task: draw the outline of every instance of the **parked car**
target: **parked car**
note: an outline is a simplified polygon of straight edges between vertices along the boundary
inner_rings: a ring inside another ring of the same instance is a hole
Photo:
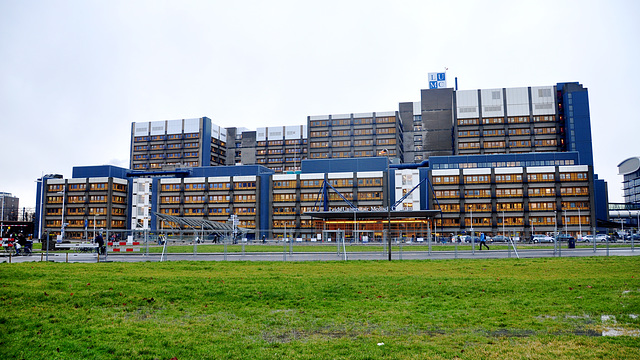
[[[579,241],[588,242],[593,242],[594,240],[594,235],[586,235],[579,239]]]
[[[611,242],[612,240],[612,239],[609,235],[603,234],[599,234],[597,235],[596,236],[596,241],[601,242]]]
[[[556,237],[557,241],[564,241],[566,242],[571,241],[575,241],[575,238],[572,236],[568,234],[560,234]]]
[[[530,242],[537,243],[553,243],[554,241],[554,240],[551,236],[545,235],[534,235],[533,239],[531,240],[530,241]]]
[[[474,236],[466,235],[467,236],[462,236],[462,242],[467,243],[471,243],[472,240],[472,238],[474,243],[478,243],[480,242],[480,238],[478,236]]]
[[[495,242],[509,242],[510,240],[510,238],[506,236],[501,235],[497,235],[492,238],[492,240]]]

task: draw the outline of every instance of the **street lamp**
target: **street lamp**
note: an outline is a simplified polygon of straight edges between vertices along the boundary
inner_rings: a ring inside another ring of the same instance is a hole
[[[63,198],[62,206],[61,235],[61,240],[65,239],[64,238],[65,225],[64,220],[65,211],[66,191],[66,184],[63,184],[63,191],[61,192],[57,192],[57,194],[62,194]]]
[[[6,195],[2,194],[2,211],[0,221],[0,238],[2,237],[4,220],[4,210],[5,196]]]
[[[578,216],[579,228],[579,232],[578,236],[581,238],[582,237],[581,222],[581,216],[580,207],[578,207]]]

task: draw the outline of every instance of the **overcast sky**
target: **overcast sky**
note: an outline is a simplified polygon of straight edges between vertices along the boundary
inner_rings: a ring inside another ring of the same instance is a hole
[[[58,173],[70,179],[73,166],[110,164],[128,168],[131,123],[208,116],[219,126],[256,127],[304,124],[308,115],[397,110],[399,102],[419,101],[420,89],[428,88],[427,74],[448,68],[448,79],[458,78],[459,90],[548,85],[570,81],[580,82],[589,89],[595,172],[608,182],[610,202],[622,202],[621,176],[617,175],[617,165],[628,157],[640,155],[638,140],[640,121],[636,105],[640,99],[640,1],[395,1],[139,1],[93,0],[61,1],[0,0],[0,190],[20,197],[20,207],[35,207],[36,180],[43,174]]]

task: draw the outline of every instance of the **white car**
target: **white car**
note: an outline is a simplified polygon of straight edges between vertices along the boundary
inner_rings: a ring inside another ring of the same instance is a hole
[[[533,243],[553,243],[554,241],[553,237],[546,235],[534,235],[533,239]]]
[[[593,242],[594,238],[594,236],[592,235],[583,235],[579,240],[579,241],[586,242]]]
[[[599,234],[597,235],[596,236],[596,240],[600,242],[609,242],[613,241],[611,237],[607,235],[603,234]]]

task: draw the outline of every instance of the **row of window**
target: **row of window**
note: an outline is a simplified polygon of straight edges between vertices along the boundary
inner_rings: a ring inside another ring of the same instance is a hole
[[[191,139],[197,139],[200,137],[199,133],[188,133],[186,134],[178,134],[164,135],[144,136],[134,137],[134,142],[138,142],[159,141],[170,140]]]
[[[256,185],[255,181],[249,181],[245,182],[233,182],[233,188],[237,190],[244,190],[255,189]],[[225,182],[216,182],[210,183],[208,185],[209,190],[229,190],[231,187],[231,183]],[[202,191],[206,189],[206,184],[202,183],[188,183],[183,185],[186,191]],[[162,191],[182,191],[182,184],[164,184],[160,187]]]
[[[557,146],[557,139],[540,139],[533,141],[533,147],[553,147]],[[507,144],[507,142],[503,141],[483,141],[482,148],[506,148],[505,144]],[[458,145],[458,149],[480,149],[481,147],[480,142],[459,142]],[[508,142],[508,143],[508,147],[530,147],[532,142],[529,140],[514,140]]]
[[[496,203],[496,212],[504,212],[523,211],[523,203],[519,202],[512,203]],[[530,202],[528,208],[531,211],[551,211],[556,210],[556,202]],[[466,212],[492,212],[492,203],[481,203],[479,204],[466,204],[465,207]],[[589,202],[562,202],[561,205],[563,210],[589,210]],[[460,212],[460,204],[440,204],[440,209],[444,212]]]
[[[106,215],[107,209],[106,207],[90,207],[87,209],[84,207],[70,207],[65,209],[65,215],[89,215],[91,216],[96,215],[101,216]],[[48,216],[62,215],[62,208],[48,208],[46,212],[47,217]],[[121,216],[125,215],[125,208],[117,208],[113,207],[112,210],[112,215]]]
[[[332,120],[313,120],[309,122],[309,127],[317,127],[338,126],[348,126],[352,125],[351,119],[334,119]],[[356,125],[373,124],[373,118],[357,118],[353,120],[353,124]],[[375,123],[392,123],[396,121],[396,117],[375,117]]]
[[[511,124],[516,123],[543,122],[552,122],[556,120],[554,115],[545,115],[543,116],[534,116],[530,118],[526,116],[522,116],[508,117],[506,122]],[[482,124],[488,125],[495,124],[505,124],[505,119],[501,117],[496,118],[482,118]],[[458,119],[458,125],[480,125],[480,119],[476,118],[471,118],[469,119]]]
[[[527,177],[528,182],[550,182],[555,181],[555,173],[529,173]],[[522,174],[495,174],[495,183],[522,183]],[[588,177],[586,172],[580,172],[564,173],[565,172],[559,174],[559,181],[586,181]],[[459,184],[460,176],[434,176],[431,181],[436,185],[445,184]],[[490,183],[490,175],[467,175],[463,177],[465,184]]]
[[[503,136],[507,133],[510,136],[527,136],[532,134],[530,128],[511,128],[507,132],[503,129],[491,129],[482,131],[482,136],[486,137],[497,136]],[[547,127],[543,128],[534,128],[534,134],[539,135],[556,134],[556,127]],[[480,130],[465,130],[458,132],[458,137],[480,137]]]
[[[207,196],[184,196],[184,203],[199,203],[204,204],[207,198],[210,203],[229,203],[231,198],[230,195],[211,195]],[[233,199],[235,203],[242,202],[251,202],[255,203],[256,199],[256,194],[250,194],[248,195],[234,195]],[[163,204],[178,204],[182,202],[181,197],[179,196],[162,196],[159,201]]]
[[[106,228],[106,219],[96,219],[94,224],[93,218],[88,218],[88,227],[93,228],[93,227]],[[68,221],[64,222],[68,223],[67,227],[76,228],[84,228],[84,220],[72,220]],[[115,229],[125,228],[125,221],[123,220],[112,219],[110,228]],[[61,228],[61,220],[46,220],[44,225],[48,228]],[[67,234],[69,238],[77,238],[71,234]],[[78,238],[82,238],[81,234]]]
[[[581,196],[588,195],[588,187],[562,187],[560,192],[561,196]],[[533,197],[556,196],[556,189],[552,187],[553,188],[529,188],[527,192],[529,197]],[[464,196],[470,198],[484,198],[491,197],[491,189],[468,189],[463,192]],[[514,189],[495,189],[495,197],[522,197],[524,191],[520,188],[516,188]],[[436,190],[435,193],[436,198],[460,198],[460,190]]]

